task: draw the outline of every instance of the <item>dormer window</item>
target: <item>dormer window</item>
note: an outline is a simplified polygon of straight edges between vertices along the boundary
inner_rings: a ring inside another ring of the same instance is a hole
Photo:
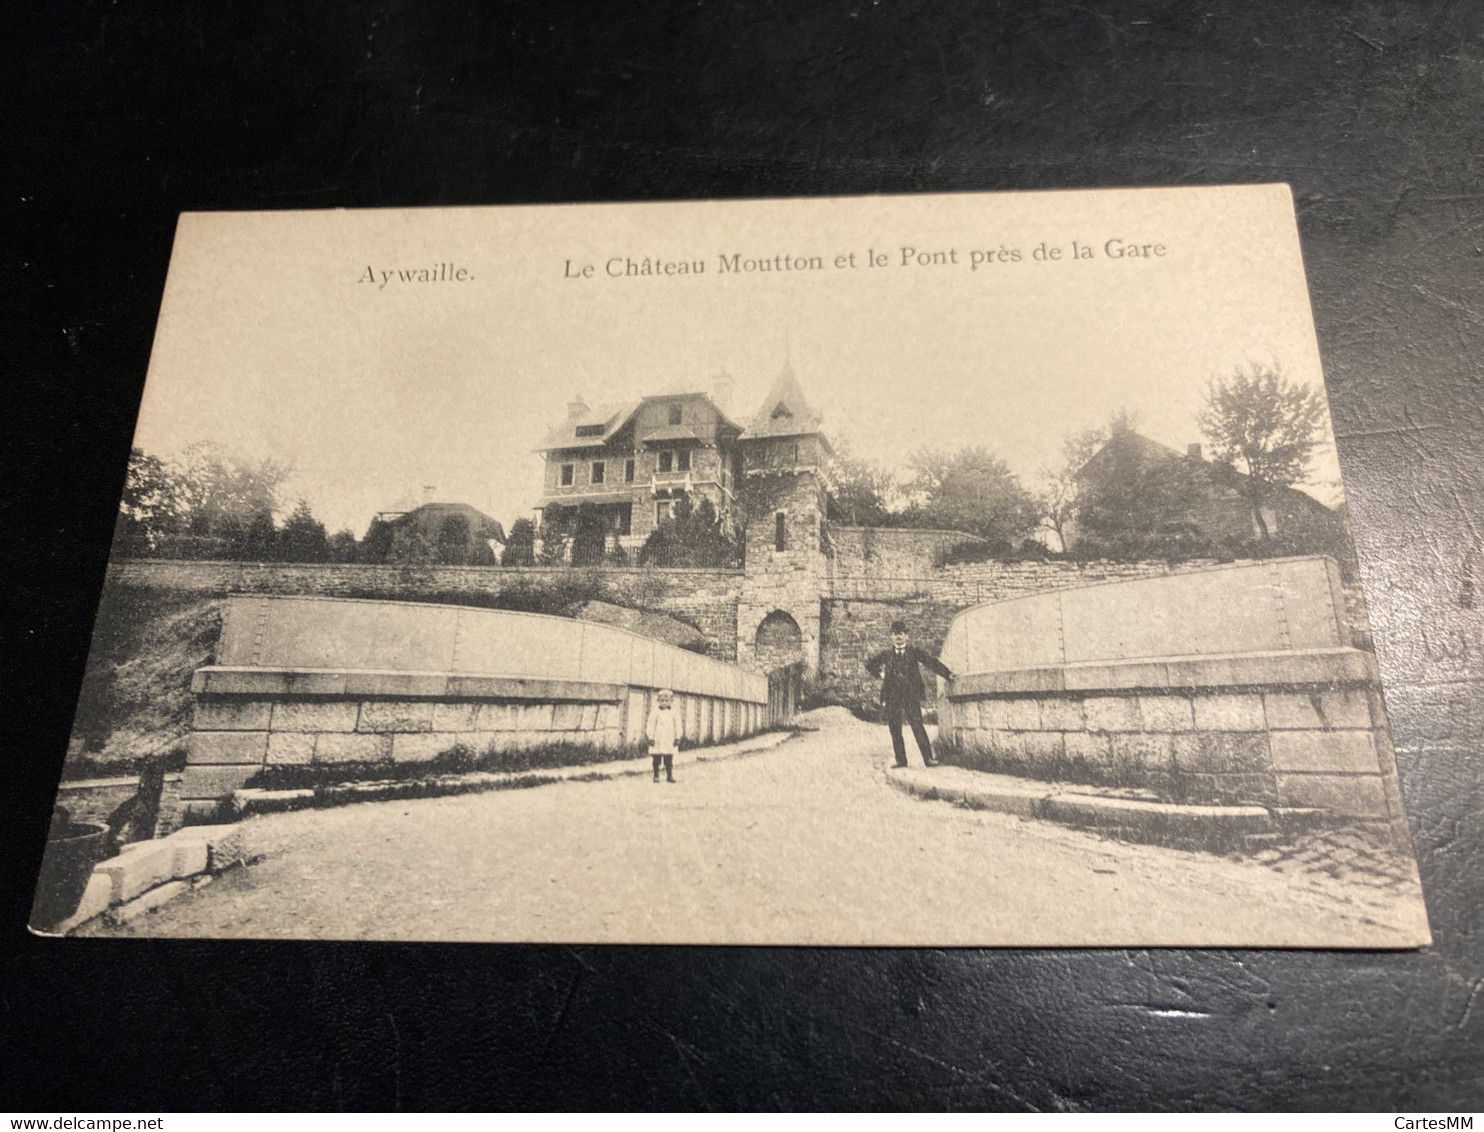
[[[602,436],[605,429],[604,424],[590,424],[576,426],[575,435],[579,438],[598,437]]]
[[[683,408],[681,404],[678,403],[668,406],[668,425],[680,425],[682,422],[683,412]]]
[[[792,418],[793,414],[782,401],[774,409],[771,415],[771,419],[775,420]]]

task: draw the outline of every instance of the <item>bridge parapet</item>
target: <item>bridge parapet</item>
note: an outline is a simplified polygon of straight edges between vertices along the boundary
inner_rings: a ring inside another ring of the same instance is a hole
[[[699,745],[742,737],[766,727],[767,681],[762,676],[611,626],[541,615],[457,606],[312,597],[236,596],[227,599],[215,664],[195,672],[196,713],[181,793],[187,817],[213,815],[234,790],[295,768],[321,768],[345,778],[377,776],[393,768],[429,764],[457,749],[476,757],[560,747],[587,749],[595,759],[640,752],[654,692],[671,687],[686,741]]]
[[[1256,802],[1276,807],[1313,808],[1348,817],[1396,820],[1401,816],[1395,764],[1373,655],[1351,647],[1338,568],[1328,558],[1306,557],[1235,565],[1164,577],[1105,583],[979,606],[955,617],[939,655],[957,675],[941,711],[946,757],[973,766],[1040,777],[1148,790],[1163,800],[1185,802]]]

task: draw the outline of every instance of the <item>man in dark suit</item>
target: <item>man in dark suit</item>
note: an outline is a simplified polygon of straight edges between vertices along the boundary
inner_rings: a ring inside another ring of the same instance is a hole
[[[872,676],[882,678],[881,700],[885,710],[898,768],[908,765],[902,730],[903,718],[908,721],[926,766],[937,766],[923,723],[921,705],[925,690],[918,666],[924,666],[945,679],[953,679],[950,670],[934,658],[910,645],[908,629],[903,621],[895,621],[891,627],[892,648],[882,651],[869,659],[865,666]]]

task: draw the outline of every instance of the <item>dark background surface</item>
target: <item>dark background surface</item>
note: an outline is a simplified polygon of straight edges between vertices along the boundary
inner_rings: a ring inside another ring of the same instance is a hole
[[[40,1110],[529,1107],[1475,1107],[1484,1102],[1484,793],[1480,784],[1484,618],[1471,606],[1484,481],[1484,8],[1471,0],[1409,4],[936,4],[910,0],[657,4],[219,3],[16,5],[0,16],[9,139],[0,168],[6,394],[3,562],[5,805],[0,971],[0,1105]],[[81,672],[174,229],[179,210],[581,201],[1234,182],[1289,181],[1294,189],[1341,454],[1436,943],[1420,953],[853,951],[429,946],[38,940],[23,929]]]

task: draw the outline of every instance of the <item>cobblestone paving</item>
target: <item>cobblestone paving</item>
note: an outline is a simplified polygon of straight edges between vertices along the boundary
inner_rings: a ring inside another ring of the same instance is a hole
[[[1388,831],[1353,825],[1304,833],[1286,844],[1279,844],[1260,849],[1253,854],[1255,860],[1281,874],[1301,874],[1333,879],[1349,885],[1360,884],[1381,891],[1399,891],[1417,885],[1417,875],[1410,847],[1400,844]]]

